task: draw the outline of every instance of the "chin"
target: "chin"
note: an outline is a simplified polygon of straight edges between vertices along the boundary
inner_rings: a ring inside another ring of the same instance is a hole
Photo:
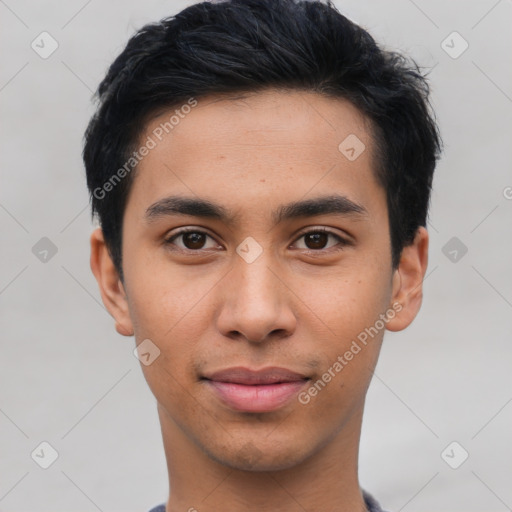
[[[285,470],[293,467],[301,463],[308,456],[299,450],[292,439],[287,447],[282,444],[270,443],[266,440],[260,444],[255,440],[247,440],[246,442],[242,442],[238,449],[231,444],[228,448],[219,446],[219,450],[214,453],[208,449],[208,455],[217,462],[232,469],[244,471],[259,472],[264,472]]]

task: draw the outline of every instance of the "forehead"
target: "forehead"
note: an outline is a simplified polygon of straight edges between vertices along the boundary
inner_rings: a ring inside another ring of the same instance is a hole
[[[200,196],[222,204],[233,211],[257,209],[306,196],[325,195],[334,191],[341,193],[360,204],[372,204],[375,194],[384,195],[373,175],[373,144],[368,120],[349,101],[326,97],[312,92],[267,90],[262,92],[234,96],[214,95],[198,99],[196,104],[189,102],[159,112],[149,120],[139,141],[139,145],[151,140],[154,146],[138,164],[132,192],[141,209],[168,195]]]
[[[339,151],[338,144],[349,135],[357,135],[369,143],[371,124],[359,110],[345,99],[328,97],[315,93],[302,91],[269,89],[264,91],[239,95],[214,95],[195,100],[197,106],[190,108],[187,101],[170,109],[165,109],[154,115],[147,123],[145,135],[150,135],[156,131],[165,132],[157,135],[158,141],[178,149],[189,150],[200,142],[202,150],[206,150],[210,144],[234,149],[234,145],[241,149],[252,147],[271,150],[279,146],[313,148],[320,143],[323,151],[330,145],[332,150]],[[193,157],[190,151],[182,151]]]

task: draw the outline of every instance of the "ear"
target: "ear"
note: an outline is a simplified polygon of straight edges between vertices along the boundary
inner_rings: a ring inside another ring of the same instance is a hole
[[[132,336],[134,333],[132,322],[129,313],[127,298],[124,287],[107,248],[101,228],[97,228],[92,234],[90,238],[91,250],[90,263],[91,269],[98,283],[104,305],[115,320],[115,327],[118,333],[125,336]]]
[[[409,326],[416,316],[420,309],[422,303],[423,291],[422,286],[428,263],[428,248],[429,236],[425,227],[419,227],[416,233],[413,243],[403,248],[398,268],[394,271],[392,287],[392,299],[391,304],[395,304],[396,315],[386,323],[386,329],[390,331],[399,331],[404,329]]]

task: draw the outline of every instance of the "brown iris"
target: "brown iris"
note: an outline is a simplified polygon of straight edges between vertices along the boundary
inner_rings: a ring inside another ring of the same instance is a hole
[[[313,232],[305,235],[304,236],[306,244],[310,249],[322,249],[327,243],[328,238],[329,234],[321,232]],[[313,244],[312,248],[307,242],[311,242]]]
[[[195,232],[191,232],[182,234],[183,240],[184,245],[189,249],[194,250],[201,249],[205,242],[206,236],[208,236],[203,233]]]

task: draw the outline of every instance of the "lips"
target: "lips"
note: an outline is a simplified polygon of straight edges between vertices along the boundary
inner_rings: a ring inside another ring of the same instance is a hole
[[[306,376],[288,369],[276,367],[270,367],[259,370],[253,370],[241,367],[235,367],[215,372],[204,376],[203,379],[208,387],[223,404],[234,410],[241,412],[269,412],[284,406],[304,387],[309,380]]]
[[[259,385],[280,383],[289,382],[295,382],[306,379],[306,376],[284,368],[276,367],[269,367],[259,370],[252,370],[242,367],[235,367],[215,372],[204,378],[209,380],[247,385]]]

